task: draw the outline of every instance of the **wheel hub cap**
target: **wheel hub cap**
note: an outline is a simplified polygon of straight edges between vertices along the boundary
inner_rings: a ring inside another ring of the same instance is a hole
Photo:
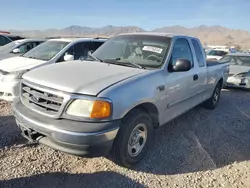
[[[147,137],[147,129],[145,124],[138,124],[133,130],[130,136],[128,144],[128,154],[132,157],[136,157],[141,152],[145,145]]]
[[[214,96],[214,100],[213,100],[215,104],[217,102],[219,95],[219,89],[216,89]]]

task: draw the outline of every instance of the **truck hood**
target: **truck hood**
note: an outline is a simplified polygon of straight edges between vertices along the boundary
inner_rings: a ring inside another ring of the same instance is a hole
[[[230,65],[230,69],[229,74],[232,75],[246,72],[250,71],[250,66],[246,66],[236,65]]]
[[[19,56],[17,57],[13,57],[1,60],[0,63],[0,70],[3,70],[9,72],[25,70],[30,69],[36,66],[46,62],[47,61],[38,60]]]
[[[87,61],[73,61],[71,62],[67,62],[45,66],[35,70],[30,71],[23,75],[24,80],[32,82],[36,84],[62,91],[81,94],[92,95],[96,96],[100,92],[106,88],[120,81],[124,80],[128,78],[148,71],[148,70],[109,64],[97,62]]]

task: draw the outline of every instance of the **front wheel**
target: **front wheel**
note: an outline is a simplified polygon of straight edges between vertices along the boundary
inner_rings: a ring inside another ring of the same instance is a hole
[[[139,162],[143,157],[147,151],[152,140],[153,134],[153,130],[152,121],[150,117],[147,113],[139,109],[134,110],[125,117],[115,140],[112,148],[111,153],[115,161],[116,162],[121,165],[129,168],[133,166]]]
[[[218,82],[213,92],[212,97],[208,99],[208,100],[204,102],[204,107],[208,109],[212,110],[216,108],[219,102],[221,91],[221,84],[219,83]]]

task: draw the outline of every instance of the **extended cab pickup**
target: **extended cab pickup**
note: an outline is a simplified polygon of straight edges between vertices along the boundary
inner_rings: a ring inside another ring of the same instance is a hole
[[[224,85],[229,71],[228,64],[219,64],[215,62],[206,62],[205,55],[200,42],[197,38],[163,33],[139,33],[135,34],[124,34],[116,36],[110,39],[88,57],[87,61],[77,61],[73,63],[67,62],[43,67],[30,71],[23,75],[20,100],[13,103],[13,111],[18,125],[26,138],[46,145],[58,150],[71,154],[91,157],[104,156],[111,152],[116,162],[126,167],[130,167],[140,161],[148,149],[152,139],[154,129],[166,123],[201,103],[209,109],[214,109],[219,101],[221,89]]]

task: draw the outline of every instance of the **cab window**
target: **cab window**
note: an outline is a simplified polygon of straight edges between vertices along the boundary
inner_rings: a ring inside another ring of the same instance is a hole
[[[190,61],[192,64],[193,62],[192,54],[188,41],[184,38],[178,38],[175,42],[173,48],[171,57],[170,59],[169,68],[176,64],[177,59],[186,59]]]

